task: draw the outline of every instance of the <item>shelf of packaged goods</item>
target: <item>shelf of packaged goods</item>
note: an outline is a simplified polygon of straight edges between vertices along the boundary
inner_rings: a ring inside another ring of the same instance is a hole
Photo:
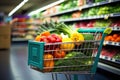
[[[14,23],[14,25],[38,25],[38,26],[42,24],[39,22],[16,22],[18,23]]]
[[[79,18],[75,18],[63,19],[59,20],[59,22],[68,22],[81,21],[86,20],[99,19],[105,19],[117,17],[120,17],[120,13],[111,13],[113,14],[109,14],[97,16],[92,16]]]
[[[66,10],[61,12],[50,14],[52,15],[44,16],[46,17],[50,17],[60,15],[67,13],[68,13],[76,11],[81,11],[81,10],[93,7],[98,6],[105,5],[111,3],[117,2],[120,1],[120,0],[107,0],[105,1],[91,4],[89,4],[79,7],[75,7],[77,8]]]
[[[120,75],[120,69],[110,65],[105,63],[99,62],[98,64],[98,68],[100,68],[104,70],[108,71],[115,74]]]
[[[104,43],[102,44],[107,45],[118,46],[120,46],[120,42],[116,42],[108,41],[104,41]]]
[[[13,43],[14,42],[21,41],[25,41],[32,40],[32,39],[20,38],[12,38]]]
[[[18,35],[32,35],[36,36],[36,33],[34,32],[29,32],[31,31],[25,33],[13,32],[11,35],[17,36]]]
[[[19,31],[17,30],[23,30],[25,31],[28,30],[26,31],[30,30],[31,31],[32,30],[37,31],[39,29],[37,28],[14,28],[11,30],[17,31],[15,30]]]

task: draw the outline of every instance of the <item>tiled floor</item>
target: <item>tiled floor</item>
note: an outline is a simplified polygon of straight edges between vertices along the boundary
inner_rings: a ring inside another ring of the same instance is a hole
[[[12,47],[8,50],[0,50],[0,80],[52,80],[51,74],[41,73],[31,69],[29,67],[27,64],[27,44],[15,44],[10,46]],[[94,80],[116,80],[118,79],[114,79],[109,76],[109,77],[106,76],[98,72],[97,72],[94,78]],[[57,74],[58,76],[58,80],[66,80],[65,76],[62,74]],[[85,77],[81,75],[79,75],[79,80],[85,80]],[[102,70],[101,72],[103,72]],[[73,80],[72,78],[71,80]],[[119,78],[118,80],[120,80]]]

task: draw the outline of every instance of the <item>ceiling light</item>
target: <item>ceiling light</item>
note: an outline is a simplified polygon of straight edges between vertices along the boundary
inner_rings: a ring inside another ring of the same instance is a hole
[[[30,16],[38,13],[44,10],[56,5],[61,3],[65,1],[66,0],[59,0],[55,2],[48,5],[36,10],[29,13],[28,15]]]
[[[8,15],[8,16],[12,16],[15,12],[25,4],[28,0],[23,0],[20,4],[13,9]]]

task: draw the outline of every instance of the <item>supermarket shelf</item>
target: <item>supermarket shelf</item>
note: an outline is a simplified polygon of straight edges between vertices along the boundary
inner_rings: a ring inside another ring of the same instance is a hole
[[[11,30],[26,30],[24,31],[29,30],[35,30],[35,31],[39,29],[35,28],[31,29],[33,28],[14,28]]]
[[[22,36],[29,35],[36,36],[36,34],[32,33],[13,33],[10,35],[15,36]]]
[[[19,38],[12,38],[12,41],[16,41],[14,42],[19,41],[27,41],[31,39]]]
[[[120,0],[108,0],[106,1],[97,3],[89,4],[79,7],[72,9],[67,10],[53,14],[47,16],[45,17],[50,17],[60,15],[67,13],[68,13],[80,10],[81,11],[83,9],[85,9],[97,6],[105,5],[111,3],[117,2],[120,1]]]
[[[120,60],[115,59],[110,57],[104,56],[100,56],[100,59],[102,59],[106,61],[106,60],[110,62],[117,63],[115,64],[120,64]]]
[[[16,22],[18,23],[14,23],[14,25],[41,25],[41,23],[36,22],[38,23],[32,22]]]
[[[120,75],[120,69],[106,64],[104,63],[99,62],[98,64],[98,68],[100,68],[108,71],[112,73],[114,73],[118,75]]]
[[[112,13],[114,14],[109,14],[97,16],[93,16],[80,18],[76,18],[72,19],[74,18],[66,19],[62,19],[58,21],[60,22],[67,22],[80,21],[86,20],[97,19],[106,19],[116,17],[120,17],[120,13]]]
[[[118,46],[120,46],[120,42],[116,42],[108,41],[104,41],[104,43],[102,44],[107,45]]]
[[[114,31],[120,31],[120,27],[119,26],[117,27],[112,27],[110,28]]]

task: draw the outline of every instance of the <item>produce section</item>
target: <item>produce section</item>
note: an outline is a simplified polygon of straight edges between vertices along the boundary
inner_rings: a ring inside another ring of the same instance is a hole
[[[102,0],[93,2],[93,0],[91,0],[91,2],[88,0],[88,3],[86,0],[86,4],[82,4],[84,2],[81,2],[81,5],[80,7],[79,4],[77,8],[77,5],[75,9],[75,7],[72,9],[71,10],[69,6],[67,10],[66,9],[61,11],[59,11],[59,10],[53,13],[52,14],[52,10],[51,9],[51,14],[47,16],[45,14],[45,17],[53,16],[62,15],[63,14],[72,12],[81,10],[89,8],[98,6],[105,5],[110,3],[119,2],[119,0]],[[60,4],[62,5],[61,8],[63,6],[64,8],[64,5]],[[78,2],[74,3],[77,4],[77,3]],[[66,4],[68,4],[67,2]],[[77,1],[78,0],[76,0],[76,1]],[[81,0],[81,1],[82,1],[83,0]]]
[[[50,22],[50,20],[59,22],[63,22],[70,26],[68,27],[61,27],[61,29],[57,27],[52,27],[52,29],[48,28],[50,29],[45,28],[42,30],[51,30],[51,33],[53,30],[53,33],[56,32],[61,35],[60,33],[62,33],[65,37],[70,35],[68,34],[69,30],[70,29],[75,28],[73,29],[80,28],[98,28],[96,29],[110,27],[113,31],[111,35],[106,36],[104,43],[104,49],[107,46],[114,46],[119,47],[120,45],[119,37],[120,37],[119,33],[120,29],[120,18],[119,20],[120,14],[120,9],[119,0],[86,0],[86,2],[85,2],[82,0],[74,0],[73,2],[71,1],[66,2],[62,3],[61,4],[49,9],[42,12],[41,11],[42,20],[43,18],[43,23],[47,22],[46,21]],[[116,59],[115,58],[112,58],[108,59],[113,61],[111,62],[116,62]],[[104,60],[108,60],[107,56],[105,54],[104,58],[105,56]],[[61,32],[63,29],[63,31],[65,30],[66,32],[64,34]],[[60,32],[55,29],[60,29],[61,31]],[[116,57],[119,57],[119,54],[117,54],[118,56]],[[118,62],[120,60],[118,59],[117,59]],[[103,59],[103,57],[100,58]],[[116,56],[115,54],[114,56]],[[49,27],[49,24],[48,25]],[[71,33],[71,30],[70,31]],[[66,35],[67,34],[69,35]],[[84,37],[85,39],[85,36]]]

